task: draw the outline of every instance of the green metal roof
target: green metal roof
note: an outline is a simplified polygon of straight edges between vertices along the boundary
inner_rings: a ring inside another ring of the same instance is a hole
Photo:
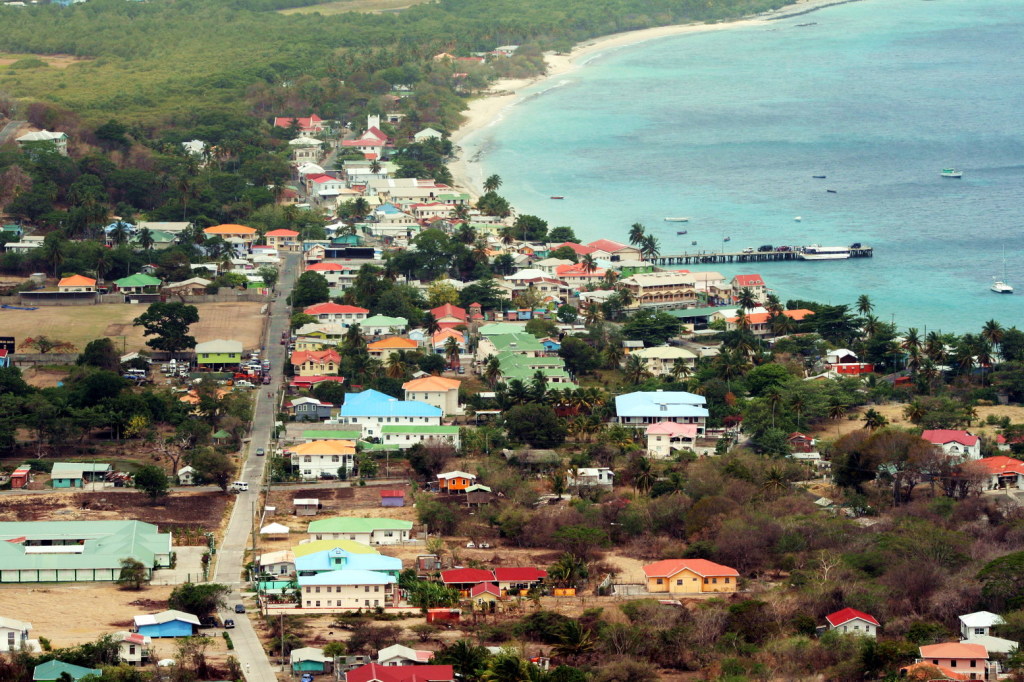
[[[524,333],[518,333],[516,334],[499,334],[488,336],[488,338],[495,346],[498,351],[501,352],[513,350],[517,352],[522,352],[541,351],[545,349],[537,338],[530,334]]]
[[[375,443],[370,443],[360,442],[359,445],[361,450],[368,452],[393,452],[400,449],[397,445],[393,444]]]
[[[436,426],[432,425],[414,426],[386,425],[380,430],[384,434],[442,434],[459,435],[459,427],[455,426]]]
[[[337,517],[312,521],[308,528],[308,533],[365,533],[386,530],[411,530],[413,523],[409,521],[385,518]]]
[[[494,322],[481,325],[477,331],[483,336],[488,336],[510,334],[525,333],[525,325],[516,323],[506,322]]]
[[[161,280],[155,277],[142,273],[138,273],[114,281],[119,288],[128,288],[154,286],[158,286],[162,284]]]
[[[55,681],[60,679],[63,673],[67,673],[74,681],[91,675],[98,676],[102,675],[102,670],[98,669],[92,669],[56,660],[50,660],[35,667],[33,673],[33,680],[43,682]]]
[[[231,434],[225,430],[221,429],[216,432],[217,433],[212,434],[212,438],[217,439],[221,439],[230,438]]]
[[[156,555],[168,555],[171,550],[171,534],[159,533],[156,525],[132,520],[114,520],[110,521],[60,521],[0,522],[0,566],[10,570],[95,569],[119,569],[121,559],[132,556],[148,567],[154,567]],[[17,541],[20,537],[30,540],[84,540],[82,553],[26,554],[24,545]]]

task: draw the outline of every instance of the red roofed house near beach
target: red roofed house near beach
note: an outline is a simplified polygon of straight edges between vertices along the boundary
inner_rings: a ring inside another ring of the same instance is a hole
[[[984,645],[951,642],[921,646],[919,650],[920,654],[920,662],[947,669],[962,675],[967,675],[966,679],[975,680],[996,679],[988,676],[988,652]]]
[[[647,591],[654,593],[663,592],[678,593],[737,592],[739,574],[735,569],[702,559],[671,559],[653,563],[643,567],[647,580]]]
[[[853,634],[876,637],[879,624],[875,618],[868,614],[849,607],[828,615],[826,619],[830,630],[835,630],[847,634]]]
[[[762,277],[758,274],[742,274],[740,275],[735,275],[730,282],[734,293],[734,299],[737,299],[739,293],[744,289],[749,289],[757,302],[764,303],[767,297],[768,290]]]
[[[1007,456],[995,456],[980,459],[976,462],[977,466],[988,474],[989,478],[984,483],[984,489],[989,490],[1012,488],[1024,489],[1024,462]]]
[[[962,459],[979,459],[981,454],[980,447],[980,438],[964,430],[940,429],[924,430],[921,437],[942,450],[947,456]]]
[[[615,262],[623,260],[640,260],[640,253],[638,248],[607,239],[599,239],[585,245],[595,250],[591,252],[595,259],[607,259]]]
[[[753,313],[745,316],[745,322],[748,330],[755,335],[760,336],[764,336],[769,335],[772,331],[770,322],[771,314],[767,312],[762,313]],[[796,309],[794,310],[785,310],[782,314],[795,322],[802,321],[807,317],[813,315],[813,311],[805,309]],[[738,326],[739,316],[726,319],[727,327],[730,330],[735,330]]]

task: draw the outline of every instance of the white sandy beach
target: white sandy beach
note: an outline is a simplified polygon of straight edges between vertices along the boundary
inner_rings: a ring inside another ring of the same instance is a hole
[[[468,136],[500,120],[503,111],[525,99],[522,90],[544,81],[569,74],[586,65],[592,58],[607,51],[634,45],[662,37],[762,25],[774,20],[837,4],[844,4],[853,0],[797,0],[797,2],[775,11],[748,18],[713,24],[686,24],[665,26],[614,34],[590,40],[577,46],[568,54],[546,53],[547,73],[530,79],[510,79],[495,81],[488,92],[470,102],[464,113],[465,123],[450,136],[456,146]],[[473,170],[477,161],[465,158],[465,153],[461,152],[448,165],[456,185],[476,196],[480,194],[482,181]]]

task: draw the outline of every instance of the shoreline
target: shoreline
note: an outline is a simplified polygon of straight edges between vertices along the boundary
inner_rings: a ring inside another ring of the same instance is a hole
[[[473,169],[479,167],[479,158],[466,159],[466,151],[459,146],[465,139],[500,121],[503,112],[526,99],[522,91],[533,86],[576,71],[607,51],[633,46],[655,39],[671,36],[764,25],[772,21],[803,15],[828,7],[856,2],[860,0],[797,0],[796,2],[774,11],[713,24],[692,23],[663,26],[612,34],[592,39],[577,45],[567,54],[550,52],[544,55],[547,68],[545,73],[530,78],[498,80],[491,84],[491,88],[480,96],[470,101],[463,113],[465,119],[462,125],[451,134],[451,140],[457,149],[455,156],[448,166],[456,186],[469,193],[474,199],[482,193],[482,178],[474,177]]]

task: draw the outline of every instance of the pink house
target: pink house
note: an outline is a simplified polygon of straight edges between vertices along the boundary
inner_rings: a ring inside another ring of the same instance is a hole
[[[920,662],[947,669],[962,675],[966,675],[966,679],[973,680],[988,679],[987,671],[989,655],[985,646],[978,644],[970,644],[954,642],[948,642],[939,644],[920,646]]]
[[[670,457],[672,449],[692,448],[698,435],[696,424],[681,424],[667,421],[663,421],[649,425],[646,430],[648,456],[655,459],[665,459]]]

